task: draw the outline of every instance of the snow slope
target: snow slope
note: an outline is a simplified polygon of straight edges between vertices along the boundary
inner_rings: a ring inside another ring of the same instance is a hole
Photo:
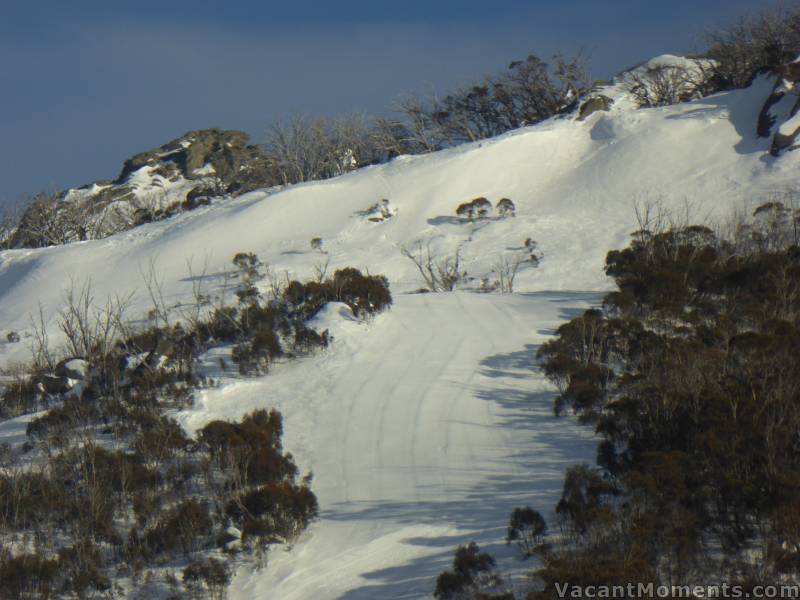
[[[397,303],[369,325],[352,322],[335,306],[317,324],[333,329],[333,348],[318,356],[279,366],[266,378],[243,380],[222,372],[223,385],[200,396],[194,408],[178,415],[189,430],[215,417],[236,417],[257,407],[277,406],[285,415],[286,447],[296,455],[301,468],[313,470],[323,518],[290,551],[272,551],[266,571],[242,566],[230,590],[233,599],[425,598],[458,543],[473,539],[505,556],[504,566],[520,565],[500,543],[510,507],[528,502],[547,512],[558,494],[565,466],[594,459],[589,432],[551,416],[552,391],[531,365],[535,347],[561,322],[592,303],[609,284],[601,268],[608,249],[625,246],[635,226],[634,202],[658,199],[679,220],[690,206],[691,218],[726,217],[733,210],[755,205],[795,184],[799,154],[769,157],[770,140],[755,137],[756,117],[773,83],[760,78],[749,88],[661,109],[633,110],[622,102],[579,123],[571,118],[555,119],[493,139],[426,156],[404,157],[331,180],[295,186],[280,192],[259,191],[100,240],[59,247],[0,252],[0,332],[20,331],[22,343],[0,343],[0,364],[27,360],[31,315],[39,305],[57,343],[53,321],[70,280],[79,285],[91,277],[95,299],[136,292],[128,316],[139,319],[150,307],[141,276],[154,263],[168,305],[188,301],[194,284],[220,295],[234,253],[252,250],[277,272],[305,279],[327,258],[331,267],[352,266],[388,275]],[[498,259],[518,254],[528,236],[538,241],[543,257],[539,270],[523,266],[513,295],[459,293],[432,295],[407,294],[423,284],[413,264],[399,250],[420,243],[442,257],[460,249],[464,267],[473,278],[495,277]],[[513,199],[518,216],[470,224],[455,219],[455,206],[478,196]],[[365,211],[385,197],[397,213],[380,223],[368,221]],[[0,435],[19,436],[24,424],[0,426]],[[321,236],[327,256],[310,249],[309,239]]]
[[[662,199],[666,207],[681,212],[688,201],[697,217],[725,214],[793,184],[798,160],[795,152],[776,159],[768,155],[769,140],[755,137],[755,120],[766,96],[771,92],[771,82],[761,78],[752,87],[662,109],[634,110],[619,108],[593,114],[584,122],[557,118],[489,140],[429,155],[399,158],[388,164],[368,168],[331,180],[298,185],[277,193],[257,192],[100,240],[42,249],[0,252],[0,328],[24,330],[38,300],[49,317],[56,311],[70,278],[79,282],[91,276],[97,298],[143,289],[141,273],[155,259],[168,299],[176,302],[192,289],[185,261],[193,258],[195,270],[208,257],[208,275],[221,274],[237,251],[253,251],[277,269],[304,278],[323,257],[308,248],[311,237],[322,237],[333,267],[349,265],[387,274],[396,290],[409,290],[422,285],[412,263],[400,255],[399,246],[431,241],[434,252],[451,253],[460,245],[465,269],[477,278],[490,273],[500,254],[516,251],[527,236],[537,240],[545,257],[539,270],[523,270],[518,279],[519,290],[598,289],[608,286],[601,268],[607,249],[626,245],[635,223],[633,209],[635,200]],[[512,198],[517,207],[517,218],[467,225],[455,219],[455,206],[477,196]],[[397,215],[381,223],[371,222],[361,213],[383,198],[389,198]],[[150,301],[140,292],[136,309],[144,309]],[[221,283],[221,277],[204,279],[212,287]],[[2,353],[15,357],[10,347]]]

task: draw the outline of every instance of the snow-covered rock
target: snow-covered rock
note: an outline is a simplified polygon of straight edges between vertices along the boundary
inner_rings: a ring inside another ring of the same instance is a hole
[[[140,153],[125,161],[117,179],[93,182],[80,188],[66,190],[52,197],[44,198],[26,211],[19,226],[7,243],[12,247],[38,247],[66,241],[79,241],[102,238],[147,222],[164,218],[206,203],[213,197],[249,191],[264,184],[264,155],[257,146],[248,144],[248,135],[242,132],[209,129],[190,132],[155,149]],[[61,231],[55,243],[42,233],[42,212],[57,223],[53,228]]]
[[[67,377],[74,380],[86,380],[89,372],[89,364],[85,359],[79,358],[69,358],[61,361],[56,365],[55,374],[59,376]]]

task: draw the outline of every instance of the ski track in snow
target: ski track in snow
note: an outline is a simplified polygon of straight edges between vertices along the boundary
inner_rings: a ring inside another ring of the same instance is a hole
[[[530,503],[549,515],[557,499],[565,467],[576,462],[592,460],[596,443],[590,428],[580,427],[569,417],[555,418],[552,413],[553,392],[535,367],[535,348],[566,316],[598,302],[598,293],[539,293],[507,295],[453,294],[400,295],[390,311],[369,324],[352,326],[336,335],[332,348],[318,356],[301,360],[312,364],[286,364],[247,387],[248,400],[232,402],[225,389],[213,391],[200,410],[185,411],[180,417],[189,429],[199,428],[211,418],[231,418],[258,406],[275,406],[284,414],[286,446],[295,454],[302,468],[314,468],[313,488],[320,501],[321,517],[292,549],[272,549],[266,570],[242,566],[230,590],[230,598],[330,599],[425,598],[432,592],[436,575],[449,565],[455,545],[473,540],[501,556],[501,567],[514,571],[524,566],[515,549],[503,545],[504,526],[513,507]]]

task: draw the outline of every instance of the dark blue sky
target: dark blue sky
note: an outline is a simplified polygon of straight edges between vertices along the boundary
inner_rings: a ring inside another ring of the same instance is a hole
[[[593,77],[604,78],[652,56],[666,52],[679,53],[698,49],[703,29],[772,4],[771,0],[609,0],[511,1],[497,0],[313,1],[167,0],[44,1],[4,2],[0,16],[0,198],[12,199],[23,193],[63,188],[118,175],[123,159],[169,140],[190,129],[213,127],[245,129],[259,142],[266,125],[274,118],[298,113],[330,115],[355,111],[386,112],[403,93],[441,91],[493,71],[532,52],[546,58],[558,51],[569,53],[582,49],[590,56]]]

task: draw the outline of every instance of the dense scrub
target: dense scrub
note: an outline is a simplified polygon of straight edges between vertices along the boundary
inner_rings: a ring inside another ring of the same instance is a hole
[[[741,224],[730,238],[721,238],[705,227],[687,227],[658,232],[643,231],[628,249],[608,253],[606,269],[619,289],[606,297],[603,309],[590,311],[558,329],[558,337],[541,348],[539,355],[550,378],[560,386],[559,408],[569,407],[594,426],[603,439],[598,451],[599,470],[575,469],[569,473],[558,512],[572,549],[564,541],[541,551],[545,567],[540,574],[546,584],[563,578],[568,563],[572,579],[608,583],[640,581],[695,583],[710,573],[729,583],[772,583],[800,574],[800,539],[792,517],[800,499],[800,450],[795,441],[800,433],[800,373],[795,362],[800,343],[800,250],[797,224],[800,214],[776,202],[759,207],[751,224]]]
[[[316,500],[310,489],[310,478],[298,479],[298,470],[291,456],[281,450],[281,414],[257,410],[237,423],[212,421],[193,438],[188,438],[177,423],[156,410],[127,405],[126,415],[108,416],[107,430],[127,430],[121,434],[106,433],[100,424],[73,414],[71,433],[38,419],[32,423],[30,435],[47,456],[27,468],[6,469],[0,479],[0,535],[5,545],[0,557],[0,573],[4,574],[0,598],[18,598],[26,592],[42,598],[101,593],[119,595],[112,582],[119,576],[137,579],[155,567],[178,568],[189,559],[214,553],[224,556],[239,548],[263,548],[272,543],[293,539],[317,514]],[[255,505],[248,498],[266,496],[270,501]]]
[[[775,202],[760,206],[751,220],[739,223],[728,236],[717,234],[702,225],[638,232],[629,248],[608,252],[606,270],[618,287],[606,296],[602,308],[590,310],[558,328],[557,335],[537,352],[545,373],[559,388],[555,411],[571,410],[595,428],[600,437],[596,467],[580,465],[568,469],[551,536],[536,510],[519,507],[511,517],[508,540],[519,543],[524,556],[535,556],[539,564],[535,574],[538,584],[530,598],[556,598],[558,585],[622,585],[641,582],[659,585],[738,584],[749,590],[756,585],[796,582],[800,574],[800,528],[796,517],[800,492],[800,372],[797,368],[800,332],[800,213]]]
[[[215,384],[199,370],[199,357],[212,347],[227,346],[243,374],[264,373],[274,361],[312,352],[328,344],[329,335],[311,330],[305,323],[329,301],[345,302],[362,318],[386,308],[392,301],[385,277],[365,275],[350,267],[314,282],[274,283],[263,293],[264,267],[254,254],[240,253],[234,258],[237,303],[213,305],[199,292],[197,311],[187,311],[179,322],[172,322],[156,292],[152,326],[135,330],[122,323],[121,312],[110,311],[120,323],[106,328],[98,326],[86,292],[68,293],[60,323],[67,336],[70,354],[81,351],[82,357],[59,361],[43,349],[28,374],[8,383],[0,402],[6,416],[44,409],[27,423],[27,442],[16,447],[4,446],[0,455],[0,598],[81,596],[92,595],[119,597],[123,581],[137,590],[149,586],[156,593],[180,594],[180,582],[170,573],[184,568],[183,587],[192,594],[222,597],[229,576],[228,557],[242,551],[263,552],[272,544],[294,540],[318,514],[317,500],[311,489],[311,474],[302,477],[294,460],[282,447],[283,421],[278,411],[255,410],[237,422],[211,421],[191,437],[169,413],[191,405],[195,389]]]

